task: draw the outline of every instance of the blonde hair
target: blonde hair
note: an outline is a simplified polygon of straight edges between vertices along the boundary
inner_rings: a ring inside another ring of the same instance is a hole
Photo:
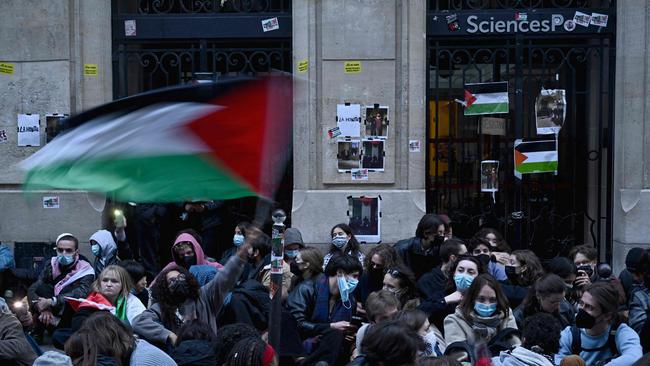
[[[96,292],[101,293],[100,288],[101,282],[108,272],[113,272],[119,280],[122,286],[121,290],[119,295],[124,296],[122,297],[127,298],[131,290],[135,287],[133,282],[130,276],[127,271],[123,268],[119,266],[115,265],[110,265],[105,267],[94,282],[93,285],[93,290]]]

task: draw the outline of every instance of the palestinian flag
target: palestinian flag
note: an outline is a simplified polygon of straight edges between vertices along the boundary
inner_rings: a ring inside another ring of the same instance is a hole
[[[93,291],[87,298],[82,298],[64,297],[75,312],[78,312],[82,308],[86,307],[101,310],[114,311],[115,307],[102,295]]]
[[[536,141],[524,142],[520,139],[517,139],[514,144],[514,155],[515,175],[521,178],[521,174],[539,173],[556,172],[558,167],[558,154],[555,140]]]
[[[262,79],[241,79],[215,83],[184,86],[147,93],[113,102],[81,114],[68,120],[66,124],[77,127],[58,137],[20,164],[27,171],[25,189],[72,189],[109,193],[117,201],[148,202],[173,202],[190,200],[228,199],[250,196],[272,197],[285,168],[290,151],[292,101],[290,77],[275,76]]]
[[[485,83],[465,84],[464,99],[463,105],[465,106],[464,113],[465,116],[475,115],[509,113],[508,82],[495,82],[493,83]]]

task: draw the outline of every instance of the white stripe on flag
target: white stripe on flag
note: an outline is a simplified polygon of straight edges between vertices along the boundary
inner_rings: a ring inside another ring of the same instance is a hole
[[[557,151],[543,151],[539,152],[530,152],[522,153],[529,158],[522,162],[522,164],[531,163],[545,162],[556,161],[558,160],[558,156]]]
[[[508,103],[508,95],[507,91],[502,93],[491,93],[479,94],[475,94],[476,100],[473,104],[485,104],[504,103]]]

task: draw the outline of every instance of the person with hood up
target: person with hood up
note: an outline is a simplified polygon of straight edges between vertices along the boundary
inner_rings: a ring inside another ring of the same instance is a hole
[[[91,246],[91,250],[95,258],[93,265],[95,272],[96,277],[101,273],[103,269],[110,265],[116,265],[120,260],[117,254],[118,248],[112,234],[107,230],[99,230],[92,235],[89,240]]]
[[[525,319],[522,334],[522,345],[515,348],[509,351],[503,351],[496,357],[491,358],[493,366],[553,366],[553,355],[557,353],[559,346],[560,334],[562,327],[559,320],[547,313],[540,313]]]
[[[27,366],[31,366],[36,358],[36,355],[26,338],[21,323],[11,311],[3,298],[0,298],[0,359],[5,364]]]
[[[180,267],[187,269],[194,265],[208,265],[217,269],[224,268],[219,262],[211,262],[206,259],[203,249],[194,236],[188,233],[180,233],[177,237],[172,246],[172,254],[173,262],[168,263],[162,270],[163,271]]]

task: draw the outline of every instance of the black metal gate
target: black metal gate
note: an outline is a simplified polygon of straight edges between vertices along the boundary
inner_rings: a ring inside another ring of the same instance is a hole
[[[603,250],[605,259],[611,259],[612,228],[613,118],[614,60],[615,51],[613,30],[614,2],[598,12],[608,11],[610,28],[589,27],[590,34],[574,34],[576,23],[560,24],[556,10],[567,20],[574,10],[567,7],[584,7],[575,11],[585,14],[592,4],[588,1],[541,1],[429,1],[427,51],[428,77],[427,84],[428,108],[427,207],[430,212],[448,213],[454,223],[454,233],[461,237],[469,237],[482,226],[498,228],[514,248],[531,248],[545,259],[565,252],[575,244],[590,243]],[[542,89],[566,89],[566,118],[558,139],[558,173],[524,174],[521,180],[514,177],[513,145],[516,139],[540,139],[536,131],[535,100]],[[464,116],[462,105],[454,100],[463,100],[465,83],[508,82],[509,113],[491,116],[506,118],[505,130],[487,133],[481,130],[481,118],[490,116]],[[480,191],[481,160],[499,160],[499,190],[494,196]],[[526,31],[542,12],[561,28],[557,34],[540,34]],[[496,29],[508,29],[511,24],[513,30],[504,34],[489,34]],[[461,35],[457,31],[463,27],[474,34]],[[436,20],[449,30],[449,34],[437,27]],[[525,27],[517,29],[521,19],[527,22]]]

